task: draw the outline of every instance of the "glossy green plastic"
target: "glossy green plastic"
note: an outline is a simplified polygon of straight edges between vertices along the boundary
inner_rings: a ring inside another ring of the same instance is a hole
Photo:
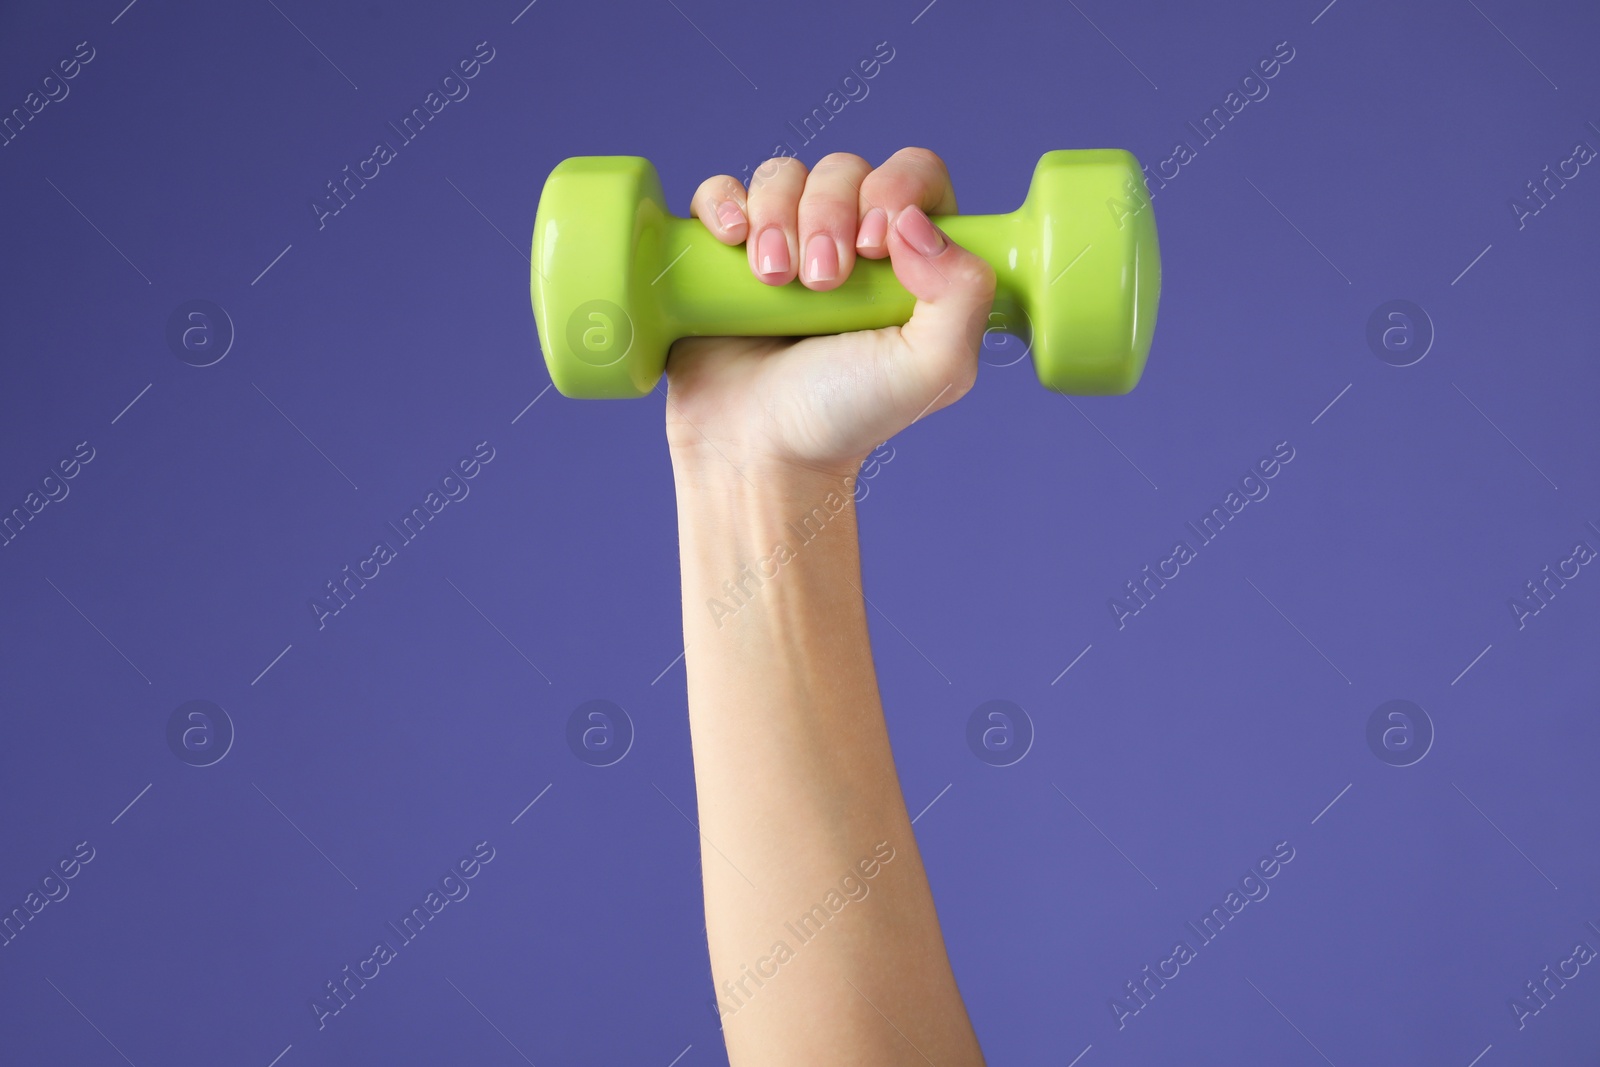
[[[532,246],[531,297],[540,342],[553,383],[566,397],[623,398],[646,396],[657,385],[672,341],[687,336],[794,336],[827,334],[904,324],[915,301],[894,277],[889,261],[858,259],[849,278],[835,290],[817,293],[796,282],[774,288],[751,276],[744,248],[721,245],[698,220],[676,218],[667,210],[656,170],[647,159],[632,156],[595,156],[564,159],[548,177],[537,209]],[[1013,333],[1029,346],[1040,383],[1063,394],[1124,394],[1140,381],[1154,329],[1162,275],[1154,217],[1139,165],[1131,153],[1116,149],[1050,151],[1040,159],[1023,206],[1006,214],[939,216],[934,221],[956,242],[988,260],[997,272],[997,295],[989,329]]]

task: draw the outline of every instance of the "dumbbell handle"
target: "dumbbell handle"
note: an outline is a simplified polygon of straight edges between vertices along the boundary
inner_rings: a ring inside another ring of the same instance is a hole
[[[812,291],[796,281],[780,286],[767,285],[751,274],[745,247],[721,245],[699,220],[668,217],[653,231],[663,238],[659,249],[640,248],[642,288],[654,296],[660,314],[674,336],[786,336],[832,334],[904,324],[910,317],[916,300],[897,280],[888,259],[874,260],[858,257],[849,277],[832,291]],[[937,215],[932,220],[951,240],[988,261],[997,271],[996,310],[1007,324],[1023,321],[1016,313],[1018,288],[1010,283],[1015,267],[1021,266],[1025,248],[1014,238],[1020,235],[1017,212],[997,215]]]
[[[750,272],[746,248],[720,244],[698,220],[676,218],[668,211],[655,168],[641,156],[599,156],[564,159],[547,179],[535,219],[529,290],[545,360],[557,388],[570,397],[643,397],[658,385],[672,342],[686,336],[810,336],[888,327],[908,322],[916,301],[899,283],[888,260],[857,260],[845,281],[830,291],[815,292],[796,281],[770,287]],[[936,218],[951,239],[993,266],[998,290],[984,332],[1003,331],[1019,337],[1041,384],[1060,393],[1098,395],[1126,393],[1139,381],[1149,349],[1160,292],[1160,260],[1154,222],[1137,159],[1120,148],[1048,151],[1039,159],[1022,205],[1010,213]]]

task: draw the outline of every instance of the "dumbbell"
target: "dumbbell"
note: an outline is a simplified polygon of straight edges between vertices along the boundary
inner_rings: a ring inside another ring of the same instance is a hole
[[[830,334],[905,324],[916,301],[895,278],[889,260],[858,259],[847,281],[831,291],[815,292],[797,282],[770,287],[751,275],[743,247],[721,245],[698,220],[677,218],[667,210],[657,170],[647,159],[634,156],[569,157],[553,168],[537,207],[532,244],[531,296],[538,337],[551,378],[561,394],[577,398],[640,398],[656,388],[672,341],[689,336],[791,336]],[[1039,382],[1054,391],[1082,395],[1127,393],[1141,377],[1153,333],[1162,277],[1153,211],[1138,162],[1123,149],[1054,150],[1041,157],[1022,207],[1006,214],[935,216],[934,221],[952,240],[987,260],[997,273],[997,295],[986,331],[1012,333],[1031,351]]]

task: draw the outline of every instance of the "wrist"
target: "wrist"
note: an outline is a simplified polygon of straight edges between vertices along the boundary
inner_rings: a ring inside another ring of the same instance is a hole
[[[852,501],[863,457],[836,463],[819,464],[703,441],[671,445],[669,453],[680,503],[702,497],[732,508],[792,507],[815,503],[831,493]]]
[[[850,591],[832,575],[859,573],[854,489],[857,469],[828,471],[790,463],[746,459],[737,468],[729,457],[708,449],[691,453],[673,451],[686,622],[698,617],[720,630],[730,614],[747,615],[742,610],[747,600],[757,600],[780,613],[816,599],[804,591],[818,580],[826,588],[820,599],[831,600]]]

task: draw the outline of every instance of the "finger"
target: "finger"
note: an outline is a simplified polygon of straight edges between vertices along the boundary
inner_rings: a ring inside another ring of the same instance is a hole
[[[751,183],[748,195],[749,233],[747,252],[752,272],[765,283],[782,286],[795,278],[798,259],[797,216],[799,201],[806,182],[807,168],[799,160],[788,157],[776,157],[760,167]]]
[[[979,348],[995,293],[995,270],[984,259],[950,241],[917,205],[904,207],[885,240],[897,279],[917,300],[913,314],[899,332],[900,344],[888,348],[885,358],[891,361],[890,378],[908,383],[908,405],[915,402],[921,410],[914,418],[952,403],[970,389],[977,375]]]
[[[854,265],[860,186],[872,169],[867,161],[853,154],[833,153],[819,161],[807,179],[798,207],[798,229],[801,253],[801,281],[810,289],[823,291],[835,288],[848,277]]]
[[[857,251],[868,258],[880,259],[889,254],[888,237],[900,212],[913,204],[927,214],[954,214],[957,210],[955,195],[945,163],[934,152],[919,148],[906,148],[897,152],[866,177],[862,183]]]
[[[748,233],[745,188],[739,180],[729,175],[719,175],[706,179],[697,189],[690,206],[690,213],[701,220],[718,240],[729,245],[738,244],[744,240]]]

